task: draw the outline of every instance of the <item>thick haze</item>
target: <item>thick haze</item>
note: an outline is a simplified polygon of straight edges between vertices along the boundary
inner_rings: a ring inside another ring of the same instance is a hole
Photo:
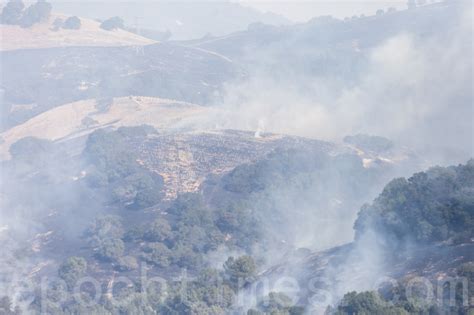
[[[355,60],[353,65],[349,63],[346,77],[331,74],[307,76],[305,70],[296,70],[298,62],[286,64],[298,46],[263,48],[259,52],[252,51],[247,54],[248,60],[257,60],[256,66],[250,70],[250,79],[240,84],[228,84],[223,103],[230,113],[218,121],[223,126],[233,126],[241,128],[291,134],[336,142],[346,135],[360,133],[373,134],[387,137],[418,152],[429,163],[460,163],[473,156],[472,55],[472,6],[466,2],[463,10],[453,11],[445,18],[453,19],[447,25],[437,25],[434,31],[427,29],[424,34],[415,29],[399,31],[373,46],[357,53],[357,46],[347,57]],[[287,58],[282,57],[286,49],[291,49]],[[340,58],[335,65],[345,62]]]
[[[185,40],[199,38],[210,35],[219,36],[246,29],[249,24],[260,22],[273,25],[281,25],[291,23],[288,19],[283,16],[272,13],[263,13],[256,9],[242,6],[237,3],[226,1],[110,1],[67,1],[57,0],[52,2],[57,11],[69,14],[74,14],[90,18],[103,20],[112,16],[120,16],[125,20],[126,24],[138,30],[152,29],[158,31],[170,31],[174,40]]]
[[[406,1],[394,0],[390,1],[384,0],[360,1],[355,0],[343,1],[323,1],[319,0],[307,1],[255,1],[251,0],[235,1],[220,0],[214,1],[189,1],[184,0],[166,1],[162,0],[154,1],[120,1],[111,6],[108,0],[97,1],[93,0],[81,1],[74,1],[54,0],[54,4],[57,11],[68,14],[76,14],[85,17],[103,19],[116,15],[123,17],[129,26],[144,29],[153,29],[161,31],[169,30],[172,34],[172,39],[181,40],[199,38],[209,34],[217,36],[221,36],[236,31],[246,30],[248,25],[257,22],[273,25],[286,25],[292,22],[305,22],[314,17],[328,15],[341,18],[363,15],[373,15],[379,9],[387,10],[389,8],[406,9]]]
[[[124,110],[138,126],[152,106],[162,106],[177,109],[167,119],[175,121],[175,129],[164,127],[156,133],[140,135],[128,141],[137,147],[131,163],[167,158],[176,177],[189,175],[182,165],[194,167],[210,156],[233,159],[232,145],[201,148],[212,152],[193,156],[179,126],[184,110],[196,111],[187,139],[205,142],[210,133],[217,138],[223,129],[246,130],[218,141],[235,141],[253,153],[265,145],[270,133],[307,138],[287,137],[296,150],[276,150],[242,166],[233,178],[234,168],[207,176],[208,182],[194,188],[211,205],[243,204],[246,212],[252,213],[266,243],[247,248],[227,247],[231,231],[217,249],[207,252],[205,259],[213,267],[220,267],[229,255],[255,254],[267,272],[282,263],[291,270],[296,250],[319,251],[350,243],[347,248],[337,252],[341,257],[337,264],[321,267],[322,278],[327,282],[328,299],[321,306],[333,305],[349,290],[368,290],[386,271],[382,263],[384,255],[370,230],[354,243],[353,225],[361,206],[372,201],[392,178],[411,174],[429,166],[463,163],[474,155],[472,39],[472,3],[446,8],[441,4],[407,10],[405,1],[308,1],[302,2],[252,1],[125,1],[58,1],[52,2],[56,11],[100,20],[121,15],[129,27],[172,33],[170,42],[128,47],[58,47],[2,52],[10,59],[8,84],[2,85],[2,96],[6,95],[4,112],[24,111],[28,113],[16,125],[19,135],[29,132],[28,119],[72,102],[93,108],[78,126],[70,127],[71,134],[62,134],[45,149],[44,156],[31,155],[28,151],[9,161],[1,161],[2,186],[0,204],[0,245],[5,244],[0,261],[0,289],[14,296],[18,293],[18,283],[31,278],[45,266],[55,273],[64,253],[71,254],[76,247],[85,255],[90,248],[84,242],[83,231],[100,214],[114,214],[146,220],[166,217],[170,199],[131,211],[123,200],[107,200],[108,183],[99,189],[88,182],[95,166],[81,152],[88,134],[96,128],[113,129],[121,124],[120,105],[132,105],[142,116]],[[342,143],[345,135],[379,135],[391,148],[378,151]],[[50,235],[59,235],[64,251],[44,257],[40,247]],[[159,139],[171,152],[152,152],[143,148]],[[116,121],[100,122],[91,118],[107,114],[115,110]],[[113,268],[96,262],[94,266],[105,279]],[[139,195],[130,186],[113,188],[125,195]],[[292,272],[304,279],[308,270],[298,265]],[[57,117],[45,115],[39,125],[58,121]],[[84,113],[77,109],[64,123],[71,122]],[[375,14],[377,9],[397,8],[397,12]],[[238,186],[236,191],[226,190],[226,180]],[[20,63],[24,65],[25,78],[15,72]],[[181,219],[172,212],[170,223]],[[178,135],[174,138],[158,138],[164,135]],[[136,250],[132,242],[125,250]],[[157,98],[174,99],[155,103]],[[209,133],[192,139],[203,130]],[[95,262],[94,253],[87,258]]]
[[[263,12],[270,12],[282,15],[295,22],[304,22],[316,16],[330,15],[339,18],[351,17],[355,15],[373,15],[379,9],[385,10],[389,8],[406,9],[406,1],[400,0],[394,0],[390,1],[384,0],[376,0],[366,1],[356,0],[334,1],[323,0],[291,1],[279,1],[265,0],[261,1],[247,0],[238,1],[243,5],[258,9]]]

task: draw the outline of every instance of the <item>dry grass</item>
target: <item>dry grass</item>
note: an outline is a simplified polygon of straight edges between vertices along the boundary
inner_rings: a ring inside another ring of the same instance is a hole
[[[112,126],[116,127],[149,124],[158,129],[165,129],[176,128],[192,124],[208,113],[211,109],[197,105],[165,99],[146,97],[129,97],[115,98],[109,109],[103,112],[97,111],[95,99],[84,100],[60,106],[38,115],[24,123],[14,127],[0,134],[3,141],[0,145],[0,158],[7,158],[10,145],[23,137],[32,136],[45,139],[56,140],[71,138],[85,135],[97,129],[106,126]],[[87,124],[85,118],[89,121]]]
[[[0,49],[2,51],[22,49],[30,49],[73,46],[138,46],[152,44],[156,42],[124,30],[107,31],[100,28],[100,23],[89,19],[81,18],[81,28],[78,30],[71,30],[61,29],[57,31],[53,31],[53,23],[56,18],[61,18],[64,20],[68,17],[61,14],[53,14],[47,22],[34,25],[29,28],[24,28],[14,25],[0,25],[0,32],[1,36]]]

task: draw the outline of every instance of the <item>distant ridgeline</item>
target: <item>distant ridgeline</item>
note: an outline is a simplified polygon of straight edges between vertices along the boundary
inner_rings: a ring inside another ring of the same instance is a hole
[[[47,22],[51,16],[52,8],[52,4],[44,0],[37,0],[37,2],[26,7],[22,0],[9,0],[4,6],[0,15],[0,24],[13,25],[18,25],[24,28],[28,28],[39,23]],[[57,18],[53,21],[53,29],[51,30],[57,31],[62,28],[65,29],[76,30],[81,28],[81,20],[76,16],[72,16],[65,19]],[[119,28],[124,29],[124,21],[119,17],[112,17],[102,22],[100,27],[105,30],[114,30]]]
[[[298,83],[303,94],[320,100],[311,85],[317,80],[323,79],[340,91],[360,83],[369,67],[369,57],[374,48],[394,36],[407,33],[438,42],[450,38],[455,29],[461,9],[456,5],[459,1],[450,1],[422,7],[418,9],[391,12],[344,21],[329,17],[317,17],[307,23],[289,26],[254,25],[245,31],[211,39],[207,38],[191,41],[158,43],[128,32],[121,38],[114,36],[127,29],[120,18],[114,17],[102,22],[100,32],[88,33],[87,38],[100,36],[99,46],[128,46],[124,47],[84,47],[99,45],[86,41],[79,41],[72,47],[60,47],[65,44],[64,40],[46,49],[20,49],[1,52],[4,93],[1,106],[4,110],[3,129],[19,124],[32,117],[51,108],[75,101],[93,98],[119,97],[133,95],[152,96],[209,105],[221,102],[225,84],[248,78],[254,74],[265,73],[280,80],[288,80],[288,86],[292,86],[291,78],[301,78]],[[18,23],[30,8],[48,8],[46,15],[51,6],[42,0],[27,9],[17,1],[9,1],[4,10],[3,23]],[[85,23],[76,17],[70,17],[65,20],[54,21],[53,29],[83,30]],[[56,93],[44,93],[53,89]],[[41,19],[43,15],[32,15]]]

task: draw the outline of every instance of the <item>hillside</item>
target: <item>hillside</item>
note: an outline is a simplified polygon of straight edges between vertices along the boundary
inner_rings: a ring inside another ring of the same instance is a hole
[[[137,26],[141,29],[152,29],[162,31],[170,31],[173,40],[185,40],[199,38],[209,35],[219,36],[246,29],[249,24],[259,22],[274,25],[282,25],[291,23],[286,17],[269,12],[263,13],[237,2],[227,1],[215,1],[211,3],[204,1],[191,2],[171,1],[146,2],[139,5],[131,2],[122,2],[116,3],[112,6],[107,2],[93,2],[79,3],[59,1],[53,5],[63,12],[72,13],[88,17],[105,19],[111,16],[122,16],[128,25]]]
[[[100,22],[84,18],[80,18],[81,22],[81,27],[77,30],[72,30],[61,28],[54,30],[54,22],[57,18],[65,20],[68,16],[56,13],[50,16],[48,21],[33,25],[32,27],[24,28],[18,25],[10,25],[0,24],[1,43],[0,47],[0,51],[5,51],[25,49],[35,49],[59,47],[84,46],[96,46],[100,47],[113,46],[141,46],[155,43],[155,41],[151,40],[121,29],[110,31],[100,28]]]
[[[469,6],[466,2],[440,2],[412,9],[384,13],[377,15],[358,17],[342,20],[327,16],[316,17],[307,22],[291,25],[277,26],[258,23],[251,25],[248,30],[213,38],[204,38],[200,40],[189,41],[189,46],[198,47],[217,52],[233,59],[243,59],[246,63],[264,65],[279,62],[304,66],[313,63],[311,70],[318,70],[316,66],[324,66],[323,71],[330,66],[315,62],[326,59],[339,59],[340,53],[354,60],[358,59],[357,55],[364,55],[369,52],[371,48],[379,44],[388,38],[403,33],[409,33],[419,35],[445,35],[459,27],[459,16],[463,14],[469,14]],[[259,59],[269,55],[274,57],[266,63]],[[302,53],[306,56],[305,60],[296,60]],[[326,55],[330,50],[334,56]]]
[[[213,107],[207,107],[172,100],[137,96],[109,99],[94,99],[76,102],[60,106],[40,114],[23,123],[0,133],[0,157],[5,160],[11,158],[9,151],[14,143],[24,138],[34,137],[54,142],[64,147],[70,155],[78,155],[85,146],[87,137],[95,131],[102,129],[114,130],[121,127],[134,127],[144,125],[153,126],[159,134],[133,141],[132,146],[139,154],[138,158],[143,166],[163,176],[167,198],[175,198],[178,193],[196,192],[210,174],[219,175],[227,172],[239,165],[254,162],[276,149],[311,146],[321,142],[316,140],[293,136],[268,133],[258,133],[254,130],[229,130],[217,128],[213,117],[219,117],[220,109]],[[385,144],[388,140],[365,136],[352,137],[356,139],[339,146],[326,144],[328,149],[344,152],[350,152],[361,159],[363,167],[372,168],[407,165],[418,162],[415,154],[403,148]],[[386,146],[376,145],[381,142]]]
[[[326,222],[344,217],[341,227],[352,224],[355,205],[403,167],[380,160],[369,167],[364,165],[361,153],[349,147],[310,139],[262,133],[259,138],[252,132],[229,130],[170,132],[165,120],[162,124],[166,128],[156,130],[149,126],[128,126],[112,122],[109,129],[96,129],[86,137],[82,152],[69,152],[69,147],[78,148],[75,137],[53,142],[30,137],[22,138],[10,147],[11,159],[2,163],[5,179],[13,184],[5,188],[0,215],[4,217],[0,242],[17,250],[22,249],[25,259],[20,268],[13,269],[15,256],[2,257],[0,277],[13,285],[15,276],[34,281],[42,276],[54,277],[64,264],[69,264],[68,257],[79,256],[79,261],[87,265],[87,272],[105,286],[110,285],[118,271],[136,281],[145,267],[148,274],[169,279],[179,274],[179,268],[186,268],[191,275],[199,275],[211,255],[219,255],[220,248],[227,247],[237,251],[254,251],[263,260],[266,253],[276,249],[281,253],[267,262],[271,263],[288,250],[303,245],[299,237],[305,234],[311,244],[315,237],[327,236],[325,243],[320,241],[316,246],[327,247],[351,238],[353,233],[331,232]],[[23,234],[16,233],[15,223],[20,222],[30,228]],[[16,217],[5,217],[4,209],[15,209]],[[19,197],[30,193],[36,196],[34,203]],[[275,235],[270,225],[282,225],[282,219],[285,223]],[[171,104],[156,105],[162,112]],[[317,235],[310,233],[316,225],[319,231]],[[296,211],[287,211],[297,205]],[[361,184],[356,190],[353,183]],[[292,190],[286,185],[292,182]],[[31,308],[40,307],[32,303]]]
[[[107,47],[69,47],[7,51],[1,52],[3,97],[1,101],[3,130],[23,122],[34,116],[54,107],[81,100],[96,98],[102,99],[135,95],[165,98],[200,104],[208,104],[219,97],[222,87],[225,82],[241,75],[239,68],[228,59],[208,51],[171,44],[155,44],[145,46]],[[56,91],[51,93],[46,91]]]
[[[271,281],[281,279],[282,275],[298,280],[301,290],[297,298],[300,304],[309,305],[315,313],[326,311],[328,299],[337,306],[332,310],[337,314],[346,314],[344,307],[353,307],[371,313],[371,308],[387,306],[404,308],[406,313],[399,309],[399,313],[391,313],[392,309],[383,311],[383,314],[421,314],[428,309],[435,314],[468,314],[474,296],[471,264],[474,260],[474,244],[473,231],[474,217],[472,193],[474,185],[474,163],[472,159],[465,164],[447,167],[434,167],[426,171],[413,174],[410,178],[396,178],[387,185],[373,202],[362,207],[354,226],[357,233],[355,241],[345,245],[318,252],[291,255],[280,264],[269,269],[261,277]],[[349,305],[344,299],[338,306],[336,302],[344,296],[348,299],[350,291],[373,290],[382,296],[382,303],[371,305],[368,299],[361,294],[359,304],[355,300]],[[467,265],[467,273],[462,275],[462,271]],[[318,301],[320,295],[325,296],[325,300]],[[456,290],[465,290],[463,296]],[[453,290],[445,293],[446,288]],[[337,313],[337,309],[345,312]],[[427,294],[434,294],[431,298]]]
[[[108,127],[117,128],[121,126],[130,126],[146,124],[153,126],[159,130],[170,130],[189,127],[198,122],[200,117],[208,113],[211,109],[193,104],[158,98],[132,96],[111,99],[90,99],[63,105],[40,114],[21,124],[9,129],[0,134],[2,141],[0,145],[3,157],[7,156],[11,144],[25,137],[33,136],[54,141],[59,140],[65,140],[77,137],[83,137],[97,129]]]
[[[472,1],[409,1],[407,10],[393,10],[341,20],[326,16],[291,25],[272,13],[266,16],[233,1],[139,3],[54,1],[54,10],[69,7],[95,18],[117,15],[104,24],[114,31],[103,31],[97,22],[75,17],[57,22],[66,15],[50,14],[53,6],[45,0],[24,4],[19,0],[8,0],[0,15],[2,34],[0,100],[0,315],[42,314],[136,315],[474,315],[474,170],[472,128]],[[219,35],[184,41],[161,39],[155,43],[123,30],[140,33],[141,22],[150,22],[151,36],[186,38],[215,29]],[[272,25],[254,23],[242,29],[243,22],[265,19]],[[172,33],[154,26],[176,24]]]

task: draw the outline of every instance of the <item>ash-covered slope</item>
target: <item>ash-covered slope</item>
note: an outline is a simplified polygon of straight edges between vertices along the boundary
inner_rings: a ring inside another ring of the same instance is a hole
[[[298,284],[298,292],[285,292],[294,298],[295,303],[302,305],[316,314],[322,314],[328,309],[328,305],[335,305],[337,310],[338,301],[346,294],[355,291],[361,292],[373,290],[388,298],[388,302],[398,303],[403,301],[391,301],[397,290],[409,288],[414,291],[421,290],[419,286],[427,286],[433,291],[428,291],[433,297],[418,296],[418,303],[427,306],[438,305],[449,308],[451,302],[444,302],[439,300],[437,294],[444,295],[439,289],[454,283],[463,284],[462,290],[472,290],[472,283],[462,282],[468,279],[460,277],[459,272],[463,265],[474,263],[474,245],[472,241],[459,244],[451,245],[444,244],[417,246],[405,251],[391,249],[384,253],[384,257],[379,257],[381,248],[367,242],[364,245],[353,243],[314,253],[301,251],[288,252],[286,260],[264,271],[260,276],[263,281],[267,281],[275,288],[277,283],[283,279],[290,279]],[[456,302],[452,305],[472,305],[473,298],[472,293],[464,300]],[[466,314],[461,311],[451,310],[452,314]],[[411,314],[420,314],[414,309]]]
[[[229,59],[201,49],[189,48],[178,45],[161,43],[147,46],[105,47],[71,47],[6,51],[0,53],[2,68],[2,84],[3,94],[1,106],[2,110],[2,130],[17,125],[36,115],[56,106],[80,100],[95,98],[105,98],[137,95],[166,98],[202,104],[207,104],[219,95],[223,83],[235,77],[239,72],[236,67]]]
[[[213,131],[195,132],[172,134],[160,134],[149,137],[143,142],[134,144],[140,152],[139,157],[140,163],[147,168],[160,174],[164,177],[166,188],[166,194],[168,198],[175,198],[178,193],[193,192],[197,191],[206,178],[227,173],[239,165],[256,162],[264,157],[275,149],[308,148],[315,148],[329,151],[336,150],[336,146],[325,142],[297,137],[272,134],[265,134],[256,138],[254,132],[234,130],[217,130]]]

